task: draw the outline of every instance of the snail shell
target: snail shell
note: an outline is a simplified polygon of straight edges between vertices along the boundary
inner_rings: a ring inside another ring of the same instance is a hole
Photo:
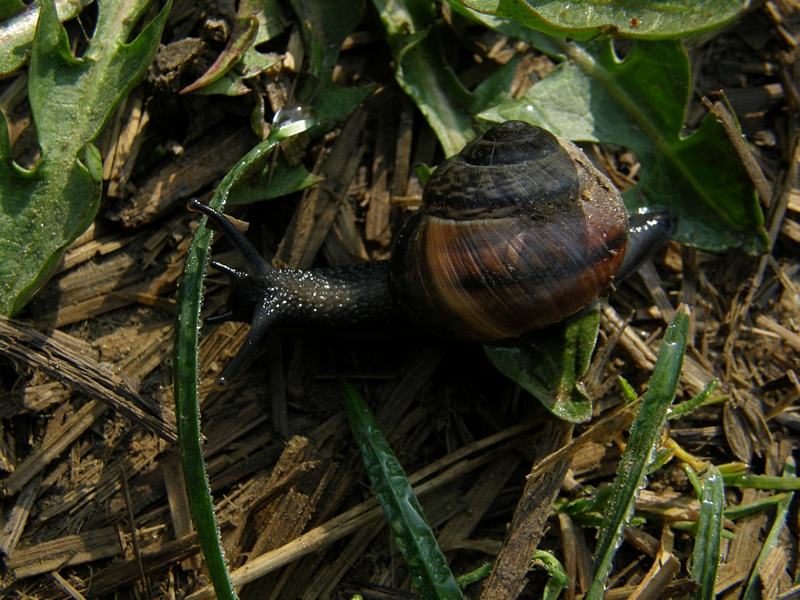
[[[577,146],[538,127],[519,121],[508,121],[469,143],[461,153],[443,162],[432,175],[423,193],[423,208],[412,216],[401,231],[391,255],[390,286],[396,300],[415,321],[440,334],[457,338],[485,341],[512,337],[566,319],[607,291],[625,256],[628,233],[628,216],[617,189],[596,169]]]

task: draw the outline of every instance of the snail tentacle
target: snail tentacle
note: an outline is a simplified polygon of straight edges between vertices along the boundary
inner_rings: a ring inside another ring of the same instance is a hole
[[[271,304],[269,299],[264,299],[260,305],[255,309],[250,329],[243,343],[232,360],[225,368],[222,373],[215,381],[215,386],[218,390],[223,391],[228,387],[230,381],[230,377],[235,374],[251,355],[260,341],[265,335],[270,325],[275,321],[276,313]]]

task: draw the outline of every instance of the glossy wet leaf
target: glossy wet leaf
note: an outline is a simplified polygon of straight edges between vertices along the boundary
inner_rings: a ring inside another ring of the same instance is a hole
[[[536,398],[557,417],[573,423],[587,422],[591,417],[592,407],[580,381],[587,374],[599,327],[599,312],[596,308],[584,316],[567,324],[558,324],[531,334],[526,342],[510,345],[499,343],[484,345],[484,352],[499,371],[517,383]]]
[[[0,5],[0,77],[7,75],[18,69],[27,61],[34,36],[40,8],[40,4],[38,0],[27,6],[20,0],[4,0]],[[75,17],[87,5],[94,0],[56,0],[56,9],[60,23]]]
[[[351,385],[342,380],[342,391],[349,422],[357,441],[374,491],[384,511],[388,523],[418,592],[424,600],[462,599],[462,595],[422,511],[421,507],[403,470],[384,437],[374,417],[364,401]]]
[[[701,587],[690,594],[691,600],[713,600],[716,581],[720,563],[720,547],[723,530],[724,505],[725,503],[723,479],[718,469],[710,464],[707,469],[699,478],[701,488],[698,497],[700,504],[690,577]]]
[[[669,407],[674,399],[681,374],[686,346],[690,317],[687,307],[681,306],[665,332],[656,363],[640,408],[632,427],[626,448],[621,458],[611,496],[606,507],[595,550],[593,582],[585,597],[592,600],[602,598],[615,553],[622,538],[624,528],[628,525],[633,514],[634,504],[640,490],[645,483],[646,471],[653,459]]]
[[[734,20],[743,14],[752,3],[748,0],[673,0],[667,3],[644,0],[631,0],[624,2],[609,2],[605,0],[564,1],[542,0],[460,0],[461,4],[477,11],[511,19],[531,28],[551,35],[580,40],[590,40],[602,35],[612,35],[616,37],[637,37],[651,39],[662,39],[683,37],[718,28]]]
[[[161,34],[170,6],[169,2],[130,44],[126,42],[150,3],[131,0],[110,1],[99,6],[98,21],[93,36],[81,59],[72,55],[66,33],[59,21],[52,1],[43,3],[30,58],[28,95],[41,153],[40,161],[28,171],[13,162],[5,118],[0,115],[0,298],[0,313],[11,315],[19,311],[35,291],[46,282],[68,245],[82,233],[94,219],[100,200],[102,167],[99,152],[92,143],[121,101],[143,77],[157,50]]]
[[[677,240],[706,250],[717,251],[739,246],[748,253],[764,252],[768,245],[763,218],[752,183],[721,127],[712,115],[706,115],[698,129],[688,136],[682,134],[691,83],[688,58],[679,42],[634,42],[624,59],[617,57],[611,40],[583,45],[554,40],[569,60],[528,91],[521,100],[499,105],[479,116],[492,122],[519,119],[542,126],[559,135],[575,141],[615,143],[632,149],[643,167],[639,184],[622,195],[630,211],[645,206],[666,208],[678,216]]]

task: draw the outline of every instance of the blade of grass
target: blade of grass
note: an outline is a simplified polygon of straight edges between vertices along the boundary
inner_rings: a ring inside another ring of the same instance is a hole
[[[692,561],[691,578],[701,586],[689,595],[691,600],[712,600],[715,596],[714,590],[720,562],[720,546],[723,530],[724,488],[723,479],[718,469],[711,464],[700,478],[701,492],[697,495],[701,505],[697,525],[697,532]]]
[[[800,489],[800,479],[794,478],[778,477],[762,475],[737,475],[733,476],[724,476],[725,484],[731,487],[747,488],[776,491],[795,491]]]
[[[780,536],[786,525],[786,521],[794,495],[793,493],[788,495],[779,502],[774,521],[767,537],[764,543],[754,566],[744,595],[742,600],[755,600],[760,597],[759,593],[758,584],[760,577],[759,571],[762,564],[766,562],[767,558],[774,548],[778,545]],[[784,470],[783,477],[789,479],[796,479],[796,466],[793,458],[789,457],[785,465]]]
[[[683,304],[677,311],[664,336],[656,364],[638,414],[633,424],[626,449],[622,456],[613,488],[612,496],[605,511],[603,523],[600,529],[595,555],[593,582],[585,598],[592,600],[599,600],[603,595],[607,578],[611,570],[612,561],[622,537],[623,531],[633,513],[635,499],[644,483],[646,470],[652,460],[669,407],[674,398],[682,369],[689,324],[689,310]]]
[[[197,390],[198,366],[197,362],[198,326],[202,301],[201,293],[211,235],[206,226],[204,217],[195,234],[178,287],[174,351],[174,393],[180,453],[192,516],[212,583],[217,597],[223,600],[233,600],[237,597],[230,580],[213,511],[213,504],[203,459]],[[302,121],[274,131],[269,137],[250,151],[225,177],[212,198],[210,205],[222,213],[231,187],[252,172],[255,167],[263,162],[269,152],[283,140],[304,131],[314,123]]]
[[[384,437],[374,417],[364,401],[352,386],[343,380],[342,389],[348,419],[359,446],[372,486],[383,509],[395,539],[411,575],[415,586],[424,600],[459,599],[463,597],[431,530],[426,520],[421,507],[403,470]]]

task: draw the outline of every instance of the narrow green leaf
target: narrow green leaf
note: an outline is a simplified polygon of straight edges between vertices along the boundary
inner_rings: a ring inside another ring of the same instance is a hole
[[[638,397],[635,391],[629,383],[621,376],[618,377],[618,382],[620,386],[621,392],[626,404],[630,404],[638,399]]]
[[[760,597],[758,583],[760,579],[759,569],[766,561],[768,556],[779,544],[779,539],[786,526],[786,521],[794,494],[792,493],[786,495],[779,503],[772,526],[752,569],[751,574],[742,600],[756,600]],[[789,457],[785,465],[783,477],[789,479],[796,479],[796,466],[793,458]]]
[[[665,332],[657,360],[638,414],[632,426],[626,449],[621,458],[611,497],[606,508],[595,551],[593,582],[586,596],[590,600],[602,599],[607,578],[611,570],[613,557],[622,538],[623,531],[633,514],[634,503],[645,480],[646,469],[652,461],[669,406],[674,399],[682,369],[690,320],[688,308],[682,305],[676,312],[675,316]]]
[[[181,93],[188,93],[202,88],[220,79],[237,63],[241,60],[248,49],[252,46],[258,33],[259,21],[253,14],[243,16],[237,15],[235,26],[228,40],[226,47],[216,60],[201,77],[181,91]],[[240,14],[244,2],[240,7]]]
[[[461,576],[456,579],[456,584],[462,589],[463,589],[472,584],[485,579],[490,575],[494,565],[494,560],[483,565],[477,569]]]
[[[671,420],[675,420],[690,413],[701,406],[716,389],[718,385],[717,380],[712,380],[702,392],[693,398],[679,404],[672,406],[669,412],[668,418]]]
[[[612,42],[595,42],[583,45],[552,40],[570,60],[528,91],[521,100],[502,104],[481,114],[480,118],[495,122],[518,119],[542,126],[557,134],[572,140],[614,143],[633,149],[643,168],[639,184],[622,195],[630,211],[645,206],[666,208],[678,216],[677,240],[711,251],[740,247],[748,253],[758,253],[767,250],[768,239],[763,226],[764,221],[751,180],[721,127],[712,115],[707,115],[695,132],[685,138],[682,134],[691,83],[689,62],[680,42],[634,42],[624,59],[617,56]]]
[[[174,394],[180,454],[192,516],[212,583],[217,597],[226,600],[231,600],[237,597],[229,577],[215,519],[202,452],[200,421],[197,393],[197,349],[203,280],[212,233],[204,226],[207,218],[203,217],[189,249],[185,267],[180,279],[176,299],[176,317],[173,368],[174,374]],[[247,154],[224,178],[209,204],[218,211],[223,212],[231,187],[261,167],[269,154],[281,141],[304,131],[314,123],[303,121],[273,131],[271,135]]]
[[[674,0],[668,3],[637,0],[622,3],[603,0],[587,0],[580,2],[541,0],[458,0],[466,6],[480,12],[512,19],[531,28],[551,35],[581,40],[590,40],[599,36],[632,37],[651,39],[663,39],[684,37],[719,28],[744,14],[750,6],[749,0]]]
[[[132,42],[125,43],[150,3],[119,0],[109,0],[100,6],[94,35],[80,60],[71,54],[65,30],[59,21],[52,0],[44,0],[30,57],[28,96],[42,154],[38,164],[28,171],[11,162],[8,147],[1,148],[4,158],[0,171],[0,313],[11,315],[19,311],[35,291],[46,282],[68,245],[88,227],[97,212],[102,185],[99,153],[91,144],[121,101],[143,77],[157,50],[160,36],[170,8],[169,2]],[[4,139],[3,145],[7,147],[7,126],[3,119]]]
[[[359,446],[373,489],[383,509],[395,540],[408,568],[415,586],[424,600],[462,599],[463,597],[431,530],[426,520],[421,507],[403,470],[384,437],[369,408],[353,387],[343,380],[342,389],[348,419]]]
[[[800,479],[794,478],[777,477],[762,475],[728,475],[724,476],[725,484],[731,487],[747,488],[777,491],[795,491],[800,489]]]
[[[763,498],[751,503],[730,507],[726,509],[724,514],[725,518],[730,520],[735,521],[745,516],[759,512],[778,504],[791,495],[786,493],[780,493],[769,497]]]
[[[267,41],[280,34],[285,29],[285,19],[282,8],[276,0],[244,0],[239,3],[234,29],[229,38],[225,48],[211,67],[196,81],[180,93],[185,93],[194,91],[201,95],[212,95],[217,94],[231,96],[243,95],[250,92],[250,88],[245,85],[244,80],[256,76],[275,65],[282,59],[270,54],[262,54],[255,49],[257,45]],[[238,64],[240,68],[232,70]]]
[[[723,479],[716,466],[710,465],[700,478],[702,490],[698,497],[700,504],[700,511],[698,519],[696,537],[692,560],[691,578],[700,585],[699,589],[690,594],[691,600],[713,600],[715,596],[714,590],[720,562],[720,547],[723,530],[724,488]]]
[[[567,575],[561,563],[550,552],[542,550],[537,550],[532,557],[532,561],[539,560],[547,571],[555,588],[559,590],[567,587],[571,584],[571,580]]]

